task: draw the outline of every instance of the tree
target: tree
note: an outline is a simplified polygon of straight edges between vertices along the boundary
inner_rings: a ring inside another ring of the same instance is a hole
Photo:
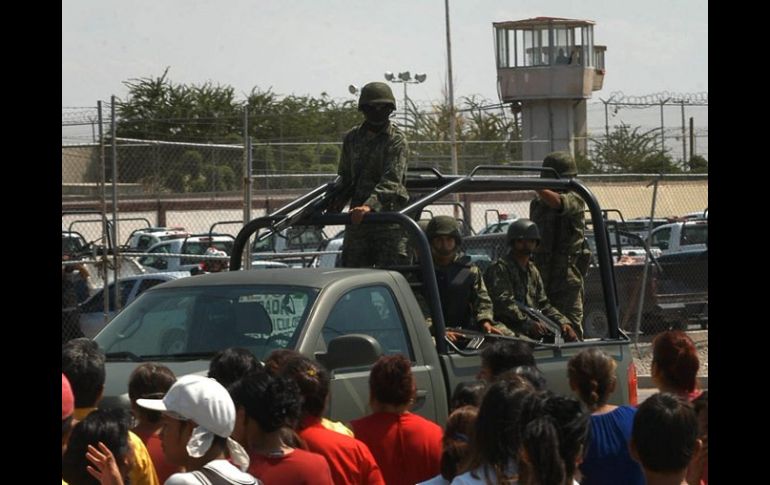
[[[596,141],[593,151],[593,158],[594,166],[604,173],[670,173],[679,171],[667,151],[660,148],[659,141],[658,129],[654,129],[640,133],[640,126],[631,129],[629,125],[622,124],[613,128],[613,130],[605,139]]]
[[[689,171],[695,173],[708,173],[708,162],[703,156],[699,155],[693,155],[690,159],[688,163]]]

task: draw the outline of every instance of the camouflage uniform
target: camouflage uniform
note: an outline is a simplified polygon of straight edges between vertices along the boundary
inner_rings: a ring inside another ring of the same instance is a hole
[[[541,272],[547,296],[551,303],[562,313],[574,323],[573,327],[580,337],[582,335],[584,280],[591,254],[584,237],[585,225],[585,203],[580,196],[572,192],[560,194],[561,209],[554,209],[538,198],[532,201],[530,207],[530,219],[538,225],[541,233],[541,240],[534,255],[534,261]],[[547,156],[543,165],[555,167],[562,176],[577,176],[574,163],[569,153],[555,152]]]
[[[344,140],[338,172],[342,179],[343,199],[351,199],[350,208],[367,204],[373,212],[398,211],[406,206],[409,198],[405,185],[407,144],[404,136],[394,124],[390,123],[379,133],[370,132],[365,123],[348,132]],[[364,267],[408,264],[407,236],[398,224],[358,224],[346,226],[342,257],[342,267]]]
[[[525,271],[514,260],[512,255],[509,253],[499,259],[488,268],[484,276],[494,307],[495,320],[504,324],[507,328],[495,324],[496,328],[503,330],[505,334],[510,335],[511,331],[528,335],[534,325],[534,321],[515,305],[514,300],[540,311],[546,316],[558,323],[574,325],[550,303],[543,286],[543,281],[538,270],[530,260]]]
[[[447,327],[458,327],[484,332],[481,323],[485,320],[493,321],[492,302],[488,294],[480,269],[471,263],[469,257],[456,254],[454,260],[446,266],[435,265],[435,270],[443,314]],[[422,291],[416,291],[415,294],[432,333],[434,332],[430,310],[427,299]]]

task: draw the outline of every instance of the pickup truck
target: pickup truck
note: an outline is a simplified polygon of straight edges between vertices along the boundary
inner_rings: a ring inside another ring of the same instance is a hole
[[[702,251],[707,249],[708,235],[708,219],[696,219],[687,221],[676,222],[659,226],[652,231],[650,246],[659,248],[663,254],[692,251]]]
[[[475,192],[544,188],[576,190],[587,202],[595,217],[602,219],[596,199],[580,181],[514,177],[483,177],[476,175],[478,168],[468,176],[445,176],[440,173],[407,181],[414,202],[400,212],[370,213],[363,219],[364,224],[399,223],[414,240],[420,264],[412,268],[357,269],[340,268],[289,268],[278,270],[238,271],[252,235],[263,228],[279,232],[290,226],[343,225],[350,222],[350,215],[323,213],[338,189],[336,181],[322,186],[273,213],[246,223],[236,238],[230,260],[230,271],[182,279],[152,287],[124,309],[94,339],[107,354],[107,379],[102,407],[127,406],[126,379],[138,361],[163,362],[178,375],[206,372],[213,353],[230,346],[246,347],[261,359],[277,348],[292,348],[323,363],[332,373],[329,417],[346,422],[368,413],[368,377],[371,366],[381,354],[403,353],[411,359],[417,383],[417,401],[412,411],[443,425],[447,416],[449,398],[457,383],[475,380],[480,367],[480,351],[501,336],[484,335],[464,330],[465,337],[456,344],[447,340],[429,244],[414,218],[425,206],[456,190]],[[553,343],[534,343],[535,357],[552,390],[569,395],[566,365],[569,358],[587,347],[599,347],[617,360],[618,385],[610,399],[612,403],[636,403],[636,375],[627,335],[618,328],[618,316],[614,296],[609,246],[606,237],[597,238],[598,271],[602,276],[609,331],[604,338],[566,344],[558,336]],[[413,291],[413,286],[401,272],[409,270],[418,271],[430,307],[435,335],[431,334]]]

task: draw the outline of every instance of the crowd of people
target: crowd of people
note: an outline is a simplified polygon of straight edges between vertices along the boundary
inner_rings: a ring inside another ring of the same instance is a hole
[[[411,411],[416,399],[416,384],[408,357],[398,354],[381,356],[371,369],[369,380],[369,413],[344,424],[324,417],[330,397],[330,374],[320,363],[292,350],[278,349],[261,362],[246,349],[230,348],[219,352],[211,362],[208,376],[189,375],[178,378],[163,364],[139,363],[126,382],[131,409],[97,409],[105,381],[105,355],[94,342],[84,338],[70,340],[62,348],[62,482],[71,485],[235,483],[239,484],[512,484],[533,485],[656,484],[673,483],[697,485],[708,484],[708,392],[699,390],[696,377],[699,364],[694,343],[680,330],[660,333],[653,342],[653,378],[661,392],[650,397],[639,408],[609,404],[616,385],[614,359],[598,348],[588,348],[570,358],[567,377],[575,396],[553,394],[535,362],[531,343],[518,340],[499,340],[481,352],[482,365],[476,380],[458,385],[450,398],[450,413],[444,428]]]

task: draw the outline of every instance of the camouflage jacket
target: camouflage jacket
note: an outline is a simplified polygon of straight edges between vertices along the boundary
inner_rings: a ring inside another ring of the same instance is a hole
[[[378,133],[369,132],[365,123],[348,132],[344,139],[338,170],[342,184],[342,195],[335,200],[333,206],[339,210],[350,200],[350,208],[366,204],[375,212],[399,210],[406,206],[409,196],[405,186],[407,145],[405,137],[393,123],[389,123],[387,127]]]
[[[447,266],[437,266],[434,259],[435,270],[446,327],[459,327],[481,331],[481,322],[488,320],[493,321],[492,302],[489,297],[480,269],[470,262],[470,258],[456,254],[454,260]],[[432,331],[432,321],[430,309],[426,298],[422,291],[416,291],[415,294],[422,311]]]
[[[520,309],[515,305],[514,300],[540,311],[546,316],[560,324],[572,324],[569,320],[554,307],[550,303],[546,295],[543,282],[537,267],[530,260],[526,269],[522,269],[509,253],[500,258],[487,269],[484,277],[493,303],[495,320],[502,322],[514,331],[526,333],[531,323],[531,319]]]
[[[584,238],[585,226],[585,203],[580,196],[572,192],[560,194],[562,205],[561,210],[551,208],[541,200],[537,198],[530,203],[530,219],[537,224],[541,236],[541,240],[534,255],[534,262],[542,273],[542,277],[547,286],[551,281],[565,278],[568,265],[578,264],[580,273],[584,275],[590,258],[590,252]]]

